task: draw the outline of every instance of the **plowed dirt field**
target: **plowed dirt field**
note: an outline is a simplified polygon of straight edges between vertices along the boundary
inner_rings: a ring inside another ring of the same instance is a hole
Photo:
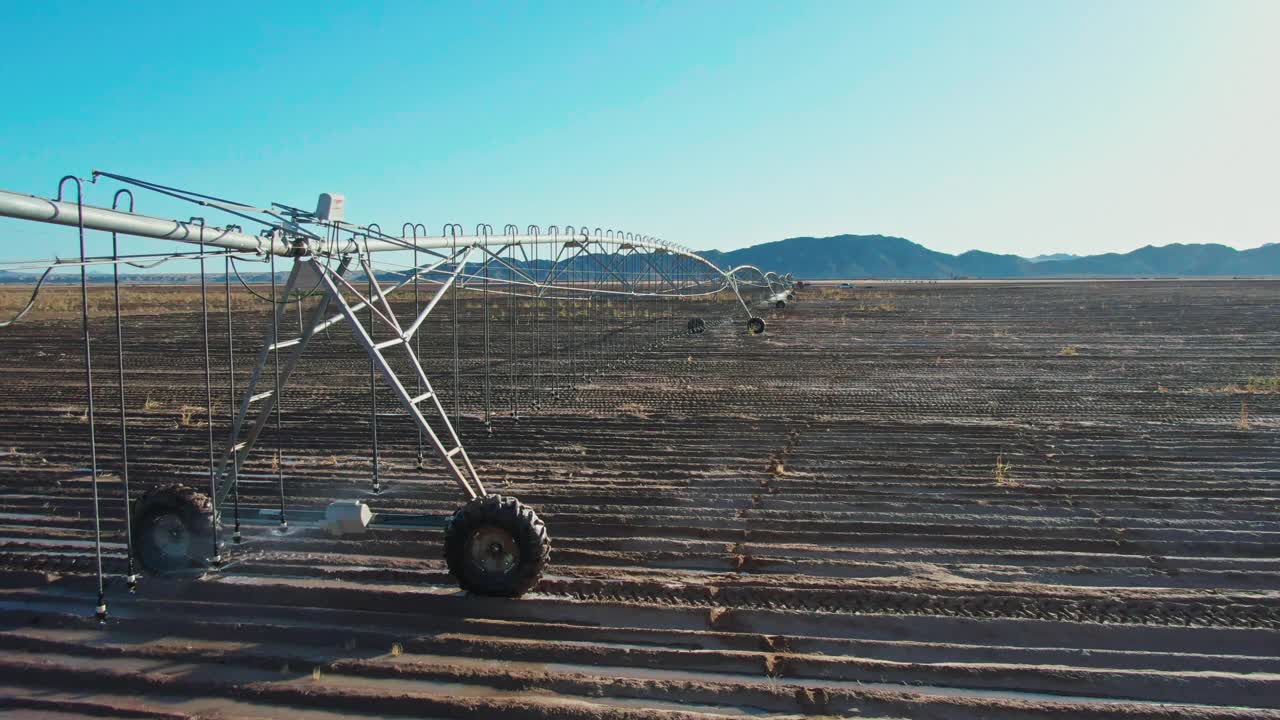
[[[127,592],[113,324],[107,315],[95,319],[95,376],[109,621],[95,622],[92,514],[79,321],[53,313],[0,331],[0,713],[18,717],[186,717],[671,718],[836,716],[903,718],[1280,718],[1280,281],[887,284],[860,289],[808,288],[790,308],[768,313],[766,335],[744,336],[741,320],[647,344],[663,328],[650,324],[634,352],[580,357],[588,372],[574,387],[529,360],[506,366],[508,319],[495,321],[494,432],[486,434],[477,414],[482,373],[463,363],[464,441],[490,491],[516,496],[538,510],[553,539],[552,565],[535,592],[517,601],[472,597],[460,593],[444,569],[439,530],[382,530],[338,540],[310,527],[249,527],[226,567],[187,579],[144,578],[135,594]],[[288,509],[318,509],[334,498],[366,498],[375,508],[447,514],[462,500],[434,459],[416,469],[417,435],[387,393],[379,397],[383,492],[370,494],[368,364],[343,329],[311,347],[285,398],[283,433],[267,432],[265,448],[282,444]],[[208,452],[199,315],[183,308],[148,314],[144,306],[126,317],[131,484],[134,491],[177,480],[208,488]],[[216,435],[222,441],[227,424],[225,317],[211,316]],[[269,449],[246,468],[241,503],[278,504]],[[242,388],[263,325],[260,317],[236,327],[237,383]],[[422,352],[449,394],[451,352],[442,322]],[[548,338],[545,325],[517,325],[518,357]],[[526,390],[517,398],[504,385],[513,372]]]

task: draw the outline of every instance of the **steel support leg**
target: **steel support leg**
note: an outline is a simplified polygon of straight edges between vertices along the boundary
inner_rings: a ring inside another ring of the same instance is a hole
[[[343,295],[331,273],[322,271],[322,280],[328,291],[329,301],[337,306],[346,319],[357,341],[365,350],[402,406],[414,421],[417,428],[425,435],[453,478],[469,498],[486,495],[485,490],[434,388],[413,351],[409,338],[404,336],[380,342],[374,341]],[[396,346],[402,347],[410,359],[417,379],[425,389],[423,393],[415,396],[408,390],[384,355],[384,351]],[[423,412],[424,405],[445,429],[452,448],[447,448],[439,435],[428,421]],[[440,288],[441,293],[458,278],[456,272]],[[391,310],[384,297],[380,297],[388,314]]]

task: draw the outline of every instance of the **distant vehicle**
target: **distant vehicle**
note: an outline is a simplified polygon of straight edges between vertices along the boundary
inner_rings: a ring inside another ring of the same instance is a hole
[[[839,288],[846,289],[850,289],[854,288],[854,284],[846,282],[844,283],[840,283]]]

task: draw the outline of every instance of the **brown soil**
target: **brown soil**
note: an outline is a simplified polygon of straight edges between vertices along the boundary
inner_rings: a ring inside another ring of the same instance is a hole
[[[342,540],[299,526],[282,535],[254,526],[223,569],[188,579],[144,578],[136,595],[124,590],[125,561],[113,320],[99,312],[94,329],[97,424],[110,621],[93,621],[92,505],[78,321],[55,313],[0,333],[0,713],[21,716],[217,717],[654,718],[843,716],[901,718],[1280,718],[1280,299],[1280,283],[1265,281],[884,285],[871,290],[823,288],[766,317],[768,334],[747,338],[737,324],[710,322],[704,335],[664,337],[685,319],[641,318],[607,345],[549,350],[552,316],[535,326],[492,322],[494,433],[484,432],[478,304],[464,305],[463,438],[490,490],[515,496],[539,510],[553,538],[552,566],[535,593],[517,601],[463,596],[444,570],[439,531],[383,530]],[[370,494],[368,362],[337,328],[311,349],[286,395],[284,432],[268,436],[246,471],[241,502],[268,508],[277,502],[271,450],[282,444],[289,508],[320,508],[334,498],[365,498],[377,509],[447,514],[461,499],[432,458],[418,471],[416,433],[387,393],[379,395],[383,493]],[[208,485],[200,317],[183,301],[172,312],[126,317],[131,490],[174,481]],[[431,320],[421,354],[444,395],[453,392],[447,313]],[[237,296],[236,385],[243,388],[266,317]],[[212,314],[216,437],[227,432],[226,318]],[[576,341],[608,328],[579,319]],[[573,365],[585,371],[575,384],[553,371]]]

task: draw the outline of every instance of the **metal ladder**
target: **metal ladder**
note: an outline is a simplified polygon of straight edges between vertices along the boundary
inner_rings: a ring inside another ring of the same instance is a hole
[[[278,393],[283,390],[314,334],[344,320],[402,406],[433,447],[455,481],[470,498],[487,494],[461,441],[409,340],[422,329],[425,318],[457,281],[469,255],[469,248],[452,256],[455,267],[408,329],[402,328],[386,296],[410,283],[413,276],[439,269],[446,261],[415,269],[410,278],[385,291],[375,279],[373,297],[365,297],[344,278],[353,257],[346,255],[335,269],[320,264],[310,257],[297,257],[285,285],[284,300],[298,289],[304,276],[316,277],[316,287],[325,291],[318,305],[312,310],[300,336],[277,342],[276,335],[284,320],[287,304],[278,300],[273,326],[268,329],[230,430],[229,439],[217,469],[218,486],[215,501],[216,514],[234,487],[245,461],[279,403]],[[383,352],[402,347],[424,392],[415,395],[408,390]],[[367,307],[395,333],[393,339],[376,342],[355,314]],[[282,366],[278,365],[278,379],[269,390],[258,390],[273,354],[287,349],[292,350]],[[433,417],[446,432],[438,434],[427,418]],[[367,258],[359,260],[366,273],[373,275]],[[354,304],[348,302],[344,290],[360,299]],[[246,422],[252,412],[257,417],[245,433]],[[337,305],[338,314],[327,316],[332,305]],[[451,447],[445,447],[444,434]]]

